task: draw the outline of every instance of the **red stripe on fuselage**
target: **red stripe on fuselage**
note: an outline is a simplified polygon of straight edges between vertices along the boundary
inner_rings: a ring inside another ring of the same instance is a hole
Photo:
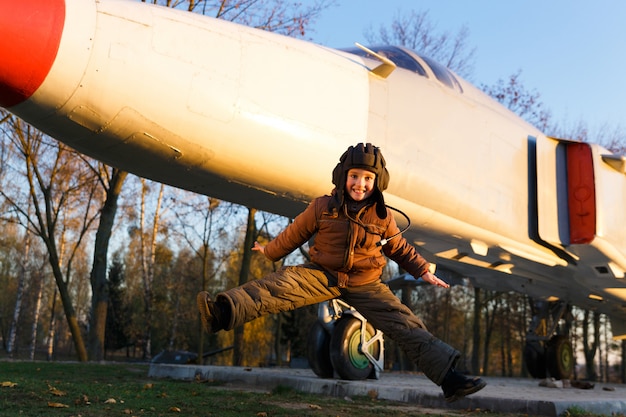
[[[53,64],[57,54],[65,20],[65,0],[0,0],[0,107],[11,107],[28,99],[41,85],[47,76]]]
[[[569,210],[570,240],[570,244],[587,244],[592,242],[595,236],[596,230],[596,207],[595,184],[592,151],[590,145],[586,143],[572,143],[567,145],[568,202]]]

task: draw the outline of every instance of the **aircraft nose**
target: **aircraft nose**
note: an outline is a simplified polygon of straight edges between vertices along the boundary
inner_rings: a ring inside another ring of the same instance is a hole
[[[8,108],[26,100],[38,89],[45,79],[55,59],[59,46],[65,19],[65,0],[0,0],[0,106]]]

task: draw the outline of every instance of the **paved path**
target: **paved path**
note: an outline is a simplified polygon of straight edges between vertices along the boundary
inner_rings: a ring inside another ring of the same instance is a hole
[[[168,377],[176,379],[191,380],[198,376],[203,379],[222,381],[227,384],[252,386],[270,390],[279,385],[287,386],[303,392],[329,395],[338,397],[376,395],[378,398],[416,404],[429,408],[452,409],[478,409],[496,412],[536,415],[555,417],[560,415],[570,407],[577,407],[596,414],[626,416],[626,386],[621,384],[602,384],[596,383],[594,389],[566,388],[551,388],[539,386],[539,381],[531,379],[486,377],[487,387],[473,395],[450,404],[445,402],[440,389],[421,374],[383,372],[378,380],[352,381],[319,378],[309,369],[230,367],[214,366],[152,364],[148,376],[157,378]]]

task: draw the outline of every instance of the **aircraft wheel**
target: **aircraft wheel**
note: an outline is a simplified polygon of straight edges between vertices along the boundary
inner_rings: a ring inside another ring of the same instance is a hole
[[[337,321],[330,340],[330,358],[334,369],[341,378],[347,380],[359,380],[366,379],[374,371],[374,366],[362,352],[361,347],[361,327],[362,323],[359,319],[349,316],[344,316]],[[366,333],[365,340],[368,341],[374,336],[375,330],[371,324],[366,323]],[[378,357],[380,350],[379,342],[370,346],[370,352],[374,358]]]
[[[542,379],[546,377],[546,354],[543,345],[537,341],[527,341],[523,352],[527,370],[532,377],[535,378]]]
[[[558,380],[565,379],[570,379],[573,373],[574,362],[573,349],[569,340],[566,336],[560,335],[555,335],[549,340],[547,347],[547,367],[551,376]]]
[[[307,357],[311,368],[316,375],[321,378],[333,378],[334,372],[330,357],[330,335],[319,320],[316,320],[309,332],[307,342]]]

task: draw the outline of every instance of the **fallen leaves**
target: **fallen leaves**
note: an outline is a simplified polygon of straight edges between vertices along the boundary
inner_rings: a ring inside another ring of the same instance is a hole
[[[67,394],[66,392],[59,390],[56,388],[52,386],[48,385],[49,392],[54,396],[66,396]]]
[[[87,395],[83,394],[82,395],[81,397],[74,400],[75,405],[90,405],[91,403]]]
[[[48,384],[48,392],[54,396],[60,397],[68,395],[67,394],[67,393],[56,388]],[[51,408],[69,408],[69,405],[63,403],[57,402],[48,402],[47,405]]]
[[[64,403],[53,402],[49,402],[47,403],[48,407],[53,408],[69,408],[69,405],[63,404]]]
[[[39,382],[33,390],[37,395],[39,401],[37,406],[60,410],[67,409],[73,410],[72,415],[80,417],[87,406],[94,413],[103,412],[107,415],[121,415],[134,417],[138,415],[131,407],[127,406],[122,396],[115,396],[110,393],[106,396],[100,397],[96,394],[82,392],[81,388],[76,389],[72,384],[60,379],[50,378]],[[171,405],[170,397],[167,391],[160,389],[160,385],[149,382],[138,384],[137,388],[150,396],[166,400],[169,404],[158,407],[150,407],[150,411],[173,414],[184,414],[181,406]],[[6,394],[9,394],[8,389],[23,391],[27,385],[8,380],[0,381],[0,389],[7,388]],[[140,409],[139,414],[143,413],[144,409]],[[51,409],[50,413],[54,413]]]

